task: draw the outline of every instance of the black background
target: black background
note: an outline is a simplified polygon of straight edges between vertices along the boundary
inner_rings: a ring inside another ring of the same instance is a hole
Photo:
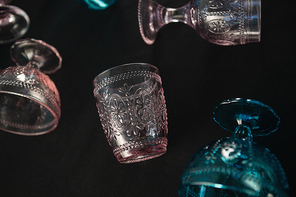
[[[156,42],[152,45],[146,45],[140,36],[137,18],[137,0],[119,0],[111,7],[102,11],[93,11],[74,0],[14,0],[11,4],[19,7],[26,11],[32,21],[29,30],[23,38],[33,38],[42,40],[56,47],[63,59],[62,68],[50,76],[58,88],[62,103],[62,115],[58,127],[49,134],[33,137],[20,136],[0,131],[0,196],[112,196],[141,196],[145,197],[158,196],[177,196],[179,180],[184,167],[193,154],[207,143],[232,134],[222,129],[212,120],[212,109],[223,100],[236,97],[251,98],[258,100],[272,107],[282,120],[278,131],[266,137],[255,137],[254,141],[267,148],[278,157],[287,175],[291,190],[291,196],[295,196],[296,163],[295,159],[296,121],[296,76],[295,51],[294,8],[289,2],[270,1],[262,0],[262,41],[258,43],[225,47],[212,44],[203,39],[190,27],[181,23],[170,24],[160,29]],[[163,83],[166,98],[169,122],[168,151],[163,156],[148,161],[131,164],[122,164],[118,163],[109,146],[99,120],[92,91],[93,87],[92,82],[95,76],[106,69],[119,65],[133,62],[147,62],[159,68]],[[0,69],[15,65],[10,58],[9,51],[11,44],[1,44],[0,49]],[[188,2],[184,0],[161,0],[157,2],[170,7],[180,7]]]

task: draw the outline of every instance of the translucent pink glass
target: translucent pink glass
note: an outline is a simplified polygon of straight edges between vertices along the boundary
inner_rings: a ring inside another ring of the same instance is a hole
[[[252,42],[259,42],[261,34],[261,0],[244,0],[240,1],[234,0],[192,0],[185,5],[179,8],[167,8],[151,0],[139,0],[138,11],[138,16],[140,32],[144,41],[148,44],[153,44],[161,27],[172,22],[181,22],[187,24],[196,30],[201,37],[214,44],[227,46],[230,45],[244,44]]]
[[[9,4],[12,0],[0,0],[0,5],[5,5]]]
[[[110,146],[113,148],[113,152],[115,156],[120,163],[130,163],[142,161],[154,158],[163,155],[167,149],[167,138],[168,129],[167,114],[164,93],[160,76],[157,68],[148,64],[136,63],[118,66],[105,71],[98,75],[94,81],[94,95],[97,100],[97,106],[101,122],[103,128]]]
[[[47,133],[53,130],[57,127],[59,119],[61,114],[59,93],[55,85],[47,75],[42,72],[52,73],[61,67],[62,60],[59,54],[55,48],[40,40],[28,39],[17,41],[11,48],[11,53],[12,59],[16,62],[17,66],[12,66],[5,69],[0,72],[0,129],[11,133],[23,135],[39,135]]]
[[[30,22],[30,20],[26,12],[16,6],[8,5],[11,1],[12,0],[0,0],[0,44],[9,43],[14,41],[18,39],[24,35],[28,30]]]

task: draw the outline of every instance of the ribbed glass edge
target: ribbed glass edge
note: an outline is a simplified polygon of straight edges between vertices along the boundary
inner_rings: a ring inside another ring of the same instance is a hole
[[[159,76],[159,72],[158,68],[154,66],[147,63],[131,63],[127,64],[124,64],[119,66],[113,67],[109,69],[104,71],[96,76],[93,82],[94,87],[94,93],[102,88],[107,86],[117,81],[129,79],[135,77],[139,77],[143,76],[148,77],[153,77],[157,78],[158,81],[161,82],[161,77]]]

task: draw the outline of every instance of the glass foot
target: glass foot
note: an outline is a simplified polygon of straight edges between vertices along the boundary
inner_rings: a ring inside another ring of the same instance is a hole
[[[0,37],[0,44],[9,43],[14,41],[18,39],[24,35],[27,31],[28,30],[30,21],[28,16],[24,11],[17,7],[8,5],[1,5],[0,3],[0,30],[1,28]]]
[[[250,99],[236,98],[221,102],[213,111],[213,117],[216,122],[223,128],[232,132],[234,132],[238,125],[243,125],[249,127],[253,136],[264,136],[269,134],[277,130],[280,122],[280,118],[276,114],[270,107],[256,100]]]
[[[153,44],[157,36],[158,30],[162,27],[161,22],[158,17],[152,17],[153,14],[160,15],[162,11],[163,7],[163,6],[160,5],[153,1],[147,0],[139,0],[138,7],[138,19],[140,31],[142,38],[145,42],[145,43],[150,45]]]
[[[55,72],[59,69],[61,68],[62,59],[60,55],[56,49],[52,46],[40,40],[30,39],[22,39],[24,40],[19,40],[15,42],[15,43],[11,48],[11,57],[12,59],[17,65],[22,66],[28,66],[33,67],[38,69],[42,72],[46,74],[51,74]]]

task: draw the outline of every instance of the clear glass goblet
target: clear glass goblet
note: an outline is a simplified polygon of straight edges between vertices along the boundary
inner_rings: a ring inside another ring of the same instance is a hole
[[[0,72],[0,129],[12,133],[23,135],[39,135],[47,133],[53,130],[57,127],[61,114],[59,93],[53,81],[46,75],[54,72],[61,67],[62,58],[54,47],[40,40],[31,39],[17,40],[11,47],[11,56],[16,65],[6,68]]]
[[[28,30],[30,22],[30,20],[26,12],[16,6],[8,5],[11,1],[12,0],[0,0],[0,44],[9,43],[14,41],[18,39],[24,35]]]
[[[168,8],[161,5],[152,0],[139,0],[138,9],[138,17],[141,36],[147,44],[153,44],[160,28],[165,25],[172,22],[181,22],[190,26],[195,29],[200,36],[205,39],[214,44],[227,46],[230,45],[244,44],[252,42],[259,42],[261,33],[261,0],[240,0],[242,1],[234,0],[192,0],[185,5],[179,8]]]
[[[116,0],[79,0],[77,1],[85,5],[90,9],[97,10],[103,10],[107,8],[116,2]]]
[[[196,152],[187,165],[180,179],[179,196],[204,197],[220,196],[235,197],[249,196],[272,197],[287,197],[289,188],[285,173],[281,165],[275,156],[267,149],[253,141],[253,136],[262,136],[267,135],[277,130],[280,120],[274,111],[268,106],[256,100],[239,98],[227,100],[219,104],[213,111],[214,119],[221,127],[232,132],[233,136],[223,138],[208,144]]]

